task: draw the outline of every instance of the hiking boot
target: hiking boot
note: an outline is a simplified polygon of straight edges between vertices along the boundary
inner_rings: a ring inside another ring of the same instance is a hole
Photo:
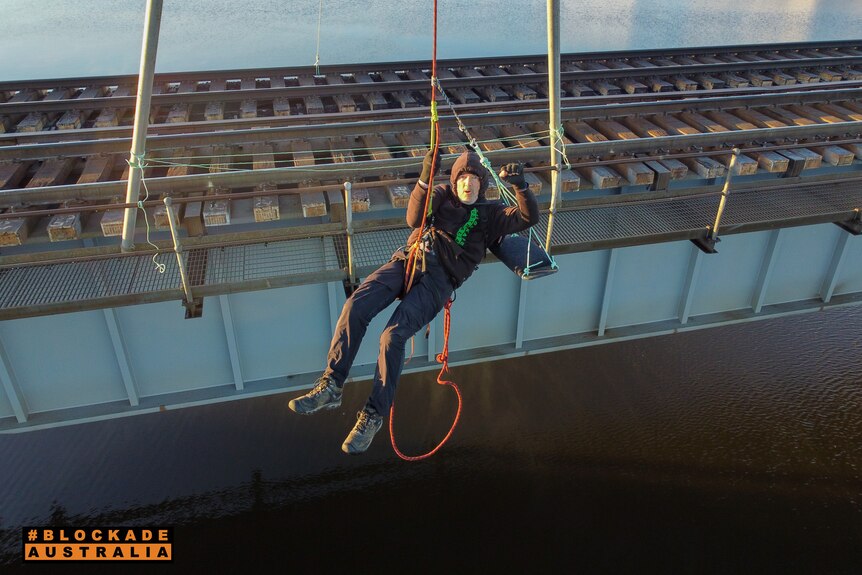
[[[323,409],[333,409],[337,408],[341,405],[342,393],[342,389],[336,384],[334,380],[327,376],[322,376],[316,381],[312,390],[300,397],[290,400],[289,404],[289,408],[298,414],[307,415],[315,413]]]
[[[348,435],[342,446],[342,450],[348,454],[360,454],[365,452],[369,447],[375,435],[383,425],[383,418],[372,410],[366,408],[358,413],[357,421],[354,427]]]

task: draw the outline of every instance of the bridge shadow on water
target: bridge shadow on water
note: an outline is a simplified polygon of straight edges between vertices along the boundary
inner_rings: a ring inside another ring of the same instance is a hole
[[[0,496],[5,568],[20,566],[20,525],[175,525],[174,567],[186,570],[409,572],[561,571],[581,573],[858,573],[862,564],[862,362],[858,307],[452,369],[466,401],[461,425],[441,452],[426,462],[404,463],[392,453],[385,427],[364,457],[346,457],[338,449],[369,389],[369,382],[347,386],[342,410],[305,418],[287,411],[287,394],[0,438]],[[445,434],[457,405],[453,393],[426,374],[405,376],[399,391],[396,432],[402,451],[419,454]],[[94,565],[63,565],[68,568],[92,571]]]

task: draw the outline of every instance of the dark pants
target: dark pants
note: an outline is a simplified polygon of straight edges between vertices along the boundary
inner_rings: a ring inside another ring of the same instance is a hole
[[[426,272],[417,271],[412,287],[396,308],[380,337],[380,347],[372,392],[365,406],[374,409],[378,414],[385,415],[394,400],[397,383],[404,363],[405,345],[408,340],[439,313],[452,293],[453,287],[446,273],[432,254],[426,257]],[[331,376],[339,386],[345,382],[369,323],[379,313],[394,301],[403,292],[406,259],[397,256],[368,276],[345,303],[332,339],[324,375]]]

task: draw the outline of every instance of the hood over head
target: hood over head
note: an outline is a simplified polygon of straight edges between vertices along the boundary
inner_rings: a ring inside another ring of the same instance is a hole
[[[477,176],[480,181],[479,197],[484,199],[486,190],[488,186],[489,173],[481,163],[479,156],[473,151],[466,151],[459,156],[453,164],[451,171],[450,181],[453,191],[456,189],[456,183],[458,178],[464,173],[469,173]]]

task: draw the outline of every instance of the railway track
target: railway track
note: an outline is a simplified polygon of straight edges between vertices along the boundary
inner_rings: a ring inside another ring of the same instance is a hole
[[[747,179],[769,186],[783,178],[851,178],[858,175],[862,150],[862,86],[843,79],[862,62],[858,41],[814,44],[688,49],[674,51],[569,55],[565,58],[564,87],[590,81],[616,85],[645,72],[702,79],[695,88],[643,94],[572,97],[562,111],[562,141],[571,167],[561,169],[563,197],[571,205],[637,192],[663,196],[713,193],[730,165],[732,146],[742,150],[734,169],[744,186]],[[343,84],[274,87],[262,80],[297,72],[301,69],[258,70],[159,76],[160,85],[195,82],[195,91],[217,79],[254,76],[254,84],[216,92],[167,90],[153,101],[157,108],[188,106],[188,121],[174,122],[157,113],[148,146],[145,180],[150,194],[173,196],[188,235],[235,234],[247,224],[278,221],[287,226],[339,223],[345,210],[339,189],[345,178],[354,181],[352,210],[361,217],[384,220],[406,205],[409,188],[427,148],[427,113],[418,97],[419,83],[427,93],[428,79],[410,79],[412,62],[393,71],[399,79],[374,81],[372,89],[402,90],[415,86],[417,106],[305,114],[289,114],[281,124],[262,118],[240,119],[238,129],[223,130],[230,120],[194,121],[193,107],[252,99],[259,104],[279,90],[292,90],[298,103],[336,93],[330,86],[350,87],[344,92],[356,103],[370,89],[345,77],[388,73],[387,64],[340,67]],[[52,107],[87,101],[89,117],[69,131],[45,124],[37,131],[7,133],[0,142],[0,247],[21,246],[120,235],[130,133],[125,127],[88,128],[94,116],[102,114],[113,97],[47,99],[54,89],[71,95],[78,80],[47,80],[21,85],[13,96],[6,83],[7,102],[0,104],[0,114],[69,114],[61,108],[26,112],[26,106]],[[469,65],[479,74],[442,79],[443,86],[481,146],[496,163],[518,159],[528,161],[530,186],[541,198],[546,191],[550,137],[547,131],[547,113],[540,97],[519,99],[508,86],[540,87],[539,57],[507,58],[507,69],[497,60],[445,63],[450,72]],[[703,79],[781,69],[818,78],[806,84],[729,88]],[[442,108],[444,153],[456,154],[466,149],[466,139]],[[456,96],[458,90],[478,91],[492,85],[511,95],[510,99],[467,103]],[[156,231],[167,229],[167,208],[152,201],[149,220]],[[92,79],[91,86],[109,87],[127,77]],[[43,99],[23,101],[17,96],[29,89]],[[337,73],[324,70],[315,82]],[[841,69],[841,81],[826,75]]]
[[[245,120],[259,123],[277,121],[294,123],[336,121],[339,115],[376,112],[411,114],[428,105],[428,63],[418,61],[321,67],[319,74],[309,67],[158,74],[155,79],[150,121],[154,128],[181,125],[183,130],[194,130],[206,125]],[[772,87],[805,86],[822,83],[862,82],[862,40],[792,44],[776,44],[563,55],[561,62],[562,97],[574,101],[590,98],[641,98],[653,94],[683,94],[737,90],[767,90]],[[113,76],[0,83],[0,145],[14,145],[19,140],[8,136],[69,137],[69,133],[95,131],[98,138],[106,134],[97,130],[128,129],[132,125],[137,76]],[[450,99],[460,106],[507,108],[540,105],[548,95],[545,56],[531,56],[441,61],[439,78]]]

